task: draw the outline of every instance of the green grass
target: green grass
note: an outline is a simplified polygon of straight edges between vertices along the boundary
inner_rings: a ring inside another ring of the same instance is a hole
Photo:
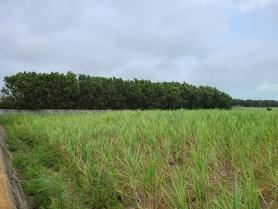
[[[71,209],[124,209],[137,208],[160,209],[197,209],[201,208],[238,209],[255,209],[264,208],[273,209],[278,207],[277,199],[278,189],[278,111],[259,111],[254,109],[225,111],[215,110],[208,110],[188,111],[184,110],[172,111],[133,111],[56,114],[24,114],[4,115],[0,117],[0,121],[4,126],[8,135],[7,142],[13,153],[13,164],[18,170],[23,188],[31,200],[33,208]]]

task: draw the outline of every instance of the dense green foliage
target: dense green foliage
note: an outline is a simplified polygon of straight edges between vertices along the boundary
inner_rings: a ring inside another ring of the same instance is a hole
[[[276,100],[245,100],[237,99],[233,99],[232,101],[232,105],[234,106],[251,107],[278,107],[278,101]]]
[[[76,75],[70,72],[66,74],[56,73],[47,73],[24,72],[11,76],[5,77],[5,86],[2,91],[3,95],[1,104],[2,108],[30,109],[174,109],[185,108],[189,109],[206,108],[231,108],[231,100],[230,96],[211,87],[196,87],[185,83],[169,82],[153,82],[145,80],[125,80],[114,78],[95,77],[84,75]]]
[[[277,153],[278,141],[278,111],[242,110],[223,111],[219,110],[203,110],[191,111],[179,110],[177,111],[120,111],[71,114],[25,114],[3,115],[0,119],[6,130],[8,137],[7,141],[10,149],[13,153],[14,164],[21,174],[21,182],[26,193],[31,196],[33,208],[50,209],[121,209],[125,208],[148,209],[232,209],[258,209],[263,208],[274,209],[278,208],[277,198],[278,172],[278,157]]]

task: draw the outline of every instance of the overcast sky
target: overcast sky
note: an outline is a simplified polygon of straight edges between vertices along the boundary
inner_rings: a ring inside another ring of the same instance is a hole
[[[278,99],[278,0],[0,0],[0,85],[2,85],[4,76],[23,71],[49,72],[54,71],[65,72],[69,70],[75,73],[84,73],[98,76],[146,79],[154,81],[183,81],[197,85],[207,85],[214,86],[228,93],[235,98],[272,99]]]

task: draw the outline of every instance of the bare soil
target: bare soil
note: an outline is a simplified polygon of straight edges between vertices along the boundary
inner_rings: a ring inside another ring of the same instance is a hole
[[[0,209],[27,209],[26,202],[24,199],[24,196],[20,185],[14,173],[9,161],[9,154],[8,150],[5,145],[4,139],[5,137],[5,133],[3,128],[0,124]]]

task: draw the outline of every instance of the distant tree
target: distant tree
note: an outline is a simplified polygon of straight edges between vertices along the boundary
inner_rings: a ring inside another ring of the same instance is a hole
[[[233,99],[232,101],[232,105],[234,106],[251,107],[278,107],[278,101],[274,100],[249,100],[251,99],[245,100],[237,99]]]

